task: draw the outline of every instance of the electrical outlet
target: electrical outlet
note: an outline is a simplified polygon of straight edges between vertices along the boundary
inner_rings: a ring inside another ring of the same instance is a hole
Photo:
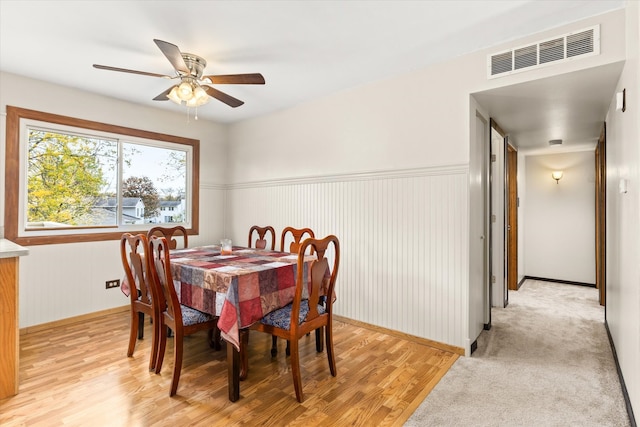
[[[119,279],[115,279],[115,280],[106,281],[106,289],[116,288],[120,286],[120,281]]]

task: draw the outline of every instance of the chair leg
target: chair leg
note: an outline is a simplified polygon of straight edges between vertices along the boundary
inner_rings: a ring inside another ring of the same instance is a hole
[[[271,354],[274,358],[277,354],[277,338],[276,336],[272,336],[272,345]],[[286,356],[290,356],[291,352],[290,343],[291,342],[287,341],[286,349],[285,352]]]
[[[138,312],[138,339],[143,339],[144,335],[144,313],[142,312]]]
[[[337,371],[335,359],[333,343],[332,334],[332,321],[329,319],[329,323],[325,326],[326,340],[327,355],[330,369],[331,375],[335,377],[337,375]]]
[[[132,309],[131,315],[131,319],[130,334],[128,347],[127,352],[127,356],[130,357],[133,355],[135,347],[137,337],[135,336],[138,331],[138,326],[139,318],[136,314]]]
[[[316,349],[318,353],[322,352],[324,348],[324,344],[323,327],[321,327],[315,330],[316,344]]]
[[[159,337],[161,333],[161,322],[153,322],[152,334],[153,332],[152,338],[151,353],[150,355],[149,370],[154,372],[157,361],[158,351],[158,343]],[[150,316],[151,320],[154,317]]]
[[[167,337],[167,330],[169,329],[166,325],[163,329],[161,326],[158,340],[157,359],[155,365],[155,373],[158,374],[161,372],[161,368],[162,366],[165,353]]]
[[[300,370],[298,340],[294,339],[291,345],[291,360],[290,360],[293,377],[294,387],[296,395],[298,402],[303,403],[304,397],[302,387],[302,383],[301,374]]]
[[[174,396],[176,394],[180,377],[182,365],[183,349],[183,338],[182,334],[178,334],[174,332],[174,367],[170,392],[170,396]]]

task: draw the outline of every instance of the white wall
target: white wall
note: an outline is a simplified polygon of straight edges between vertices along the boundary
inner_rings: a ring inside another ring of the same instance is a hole
[[[545,155],[526,155],[526,192],[527,198],[524,227],[525,239],[525,274],[528,276],[595,284],[595,156],[593,151]],[[558,183],[550,176],[553,170],[562,170],[565,174]]]
[[[627,4],[628,11],[626,24],[628,58],[616,89],[618,92],[626,87],[627,99],[626,112],[615,110],[615,97],[613,97],[607,118],[607,128],[606,159],[607,167],[606,288],[606,319],[616,350],[621,370],[623,374],[631,403],[637,420],[640,413],[640,150],[640,66],[639,62],[640,38],[640,3],[630,0]],[[628,181],[628,193],[619,193],[619,183],[622,178]]]
[[[283,111],[232,125],[229,132],[230,186],[227,215],[233,240],[246,240],[246,230],[255,223],[266,225],[268,219],[281,228],[283,219],[292,218],[290,210],[318,206],[316,187],[299,186],[297,197],[288,200],[291,206],[259,195],[260,211],[244,212],[236,202],[246,190],[267,187],[275,191],[290,191],[290,180],[316,182],[344,177],[371,176],[417,171],[438,175],[438,171],[470,166],[471,121],[476,119],[470,108],[470,93],[620,61],[624,59],[623,11],[616,11],[458,58],[404,75],[355,88]],[[393,329],[401,326],[403,331],[467,349],[473,339],[468,316],[471,311],[477,313],[482,307],[471,308],[467,304],[483,304],[469,299],[470,283],[461,284],[454,304],[446,295],[452,287],[457,287],[461,267],[468,282],[469,260],[469,217],[458,223],[458,205],[443,204],[438,208],[447,209],[445,216],[454,219],[442,224],[444,235],[467,234],[464,239],[444,240],[427,236],[435,247],[424,253],[419,252],[423,244],[416,241],[406,247],[405,232],[392,233],[393,246],[420,253],[420,262],[406,266],[407,271],[384,271],[378,273],[377,281],[400,274],[412,278],[398,289],[409,295],[428,295],[436,299],[425,305],[396,306],[381,311],[375,303],[362,311],[350,310],[358,304],[351,298],[362,298],[363,285],[372,280],[370,269],[358,267],[340,278],[341,299],[335,308],[342,314]],[[486,79],[486,55],[513,46],[584,28],[599,23],[603,35],[600,55],[490,80]],[[335,217],[334,230],[344,230],[343,239],[365,242],[371,237],[352,219],[387,203],[414,204],[404,192],[401,198],[377,199],[373,207],[364,202],[353,205],[351,199],[331,198],[327,205],[343,213]],[[451,200],[467,200],[471,186],[449,186],[447,173],[441,177],[443,189],[422,183],[413,189],[426,201],[439,203],[444,191],[460,192],[446,195]],[[373,216],[372,229],[403,230],[405,213],[401,209],[396,216]],[[358,252],[358,256],[366,258],[362,265],[373,265],[385,251],[370,250]],[[435,325],[421,326],[423,311],[437,307]],[[438,265],[438,280],[430,280],[422,265]],[[387,316],[389,310],[404,314],[408,323],[397,322],[395,318]],[[310,220],[297,225],[314,226]],[[376,249],[379,243],[374,239],[371,246]],[[362,246],[348,247],[359,251]]]
[[[6,106],[10,105],[90,120],[185,137],[199,139],[201,155],[200,182],[200,235],[190,239],[190,243],[207,242],[222,238],[223,224],[224,182],[226,162],[226,127],[203,121],[186,121],[184,111],[177,109],[175,113],[128,103],[2,72],[0,76],[0,201],[0,226],[4,227],[4,155],[6,131]],[[128,299],[117,289],[105,290],[105,281],[123,277],[118,241],[108,241],[74,244],[31,246],[29,256],[20,259],[20,324],[21,328],[128,304]]]

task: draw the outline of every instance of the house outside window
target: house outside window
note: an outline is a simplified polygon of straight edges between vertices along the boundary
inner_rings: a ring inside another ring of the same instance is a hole
[[[186,200],[182,196],[178,196],[178,200],[160,200],[160,211],[159,215],[151,220],[151,222],[163,223],[180,223],[186,215]]]

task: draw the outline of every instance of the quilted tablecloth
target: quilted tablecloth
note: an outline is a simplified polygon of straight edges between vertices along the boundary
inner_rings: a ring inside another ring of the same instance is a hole
[[[231,255],[221,255],[220,246],[212,245],[170,251],[173,277],[181,303],[199,310],[219,317],[218,326],[224,339],[231,343],[239,350],[239,331],[257,321],[272,311],[285,306],[293,300],[297,273],[297,255],[283,252],[235,247]],[[315,255],[307,255],[305,260],[303,277],[306,285],[309,279],[309,263],[316,259]],[[308,293],[308,288],[304,285],[303,294]]]

